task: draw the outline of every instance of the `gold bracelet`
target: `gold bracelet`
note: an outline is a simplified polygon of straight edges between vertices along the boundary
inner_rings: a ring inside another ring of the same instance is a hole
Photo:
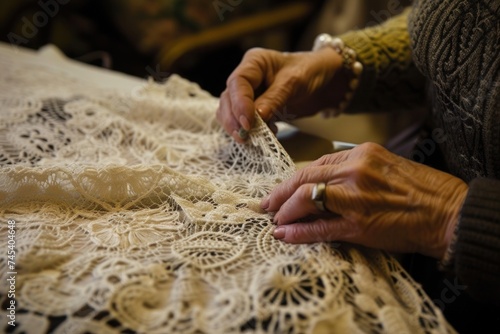
[[[317,36],[312,50],[315,51],[327,47],[333,48],[342,58],[342,66],[354,75],[349,82],[347,91],[337,108],[330,109],[322,111],[323,116],[328,117],[336,117],[342,113],[349,105],[354,95],[355,90],[359,87],[361,75],[363,71],[363,65],[358,61],[356,52],[352,49],[346,46],[344,42],[339,38],[333,37],[330,35],[325,33]]]

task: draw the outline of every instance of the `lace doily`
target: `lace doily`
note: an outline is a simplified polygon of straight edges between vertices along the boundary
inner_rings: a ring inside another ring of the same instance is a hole
[[[260,199],[275,185],[291,175],[295,169],[293,162],[264,124],[260,120],[246,145],[237,144],[225,134],[214,118],[218,100],[186,80],[173,75],[165,84],[145,83],[128,93],[101,90],[67,73],[37,62],[22,61],[13,54],[0,54],[0,189],[1,281],[6,282],[10,271],[7,258],[9,221],[15,221],[15,299],[9,298],[7,284],[1,284],[1,330],[19,333],[337,333],[442,333],[453,332],[440,311],[394,259],[380,252],[344,245],[336,247],[331,244],[289,245],[273,239],[271,218],[259,208]],[[12,299],[16,302],[15,327],[9,326],[6,308]]]

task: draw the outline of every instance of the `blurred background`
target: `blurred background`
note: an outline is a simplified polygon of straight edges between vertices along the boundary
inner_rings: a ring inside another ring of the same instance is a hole
[[[157,81],[164,81],[170,74],[175,73],[197,84],[217,97],[224,89],[226,79],[240,61],[246,50],[253,47],[262,47],[285,51],[310,50],[316,35],[325,32],[336,35],[346,31],[380,23],[403,10],[411,0],[311,0],[307,1],[259,0],[15,0],[0,2],[0,22],[1,40],[14,46],[37,49],[49,43],[57,46],[67,57],[86,63],[143,78],[151,77]],[[290,121],[305,131],[328,139],[360,143],[366,141],[384,143],[411,122],[411,118],[403,112],[389,114],[385,113],[374,115],[351,115],[329,120],[320,120],[316,117]]]

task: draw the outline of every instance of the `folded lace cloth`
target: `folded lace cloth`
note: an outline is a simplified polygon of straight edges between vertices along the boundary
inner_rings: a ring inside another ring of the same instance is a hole
[[[295,169],[293,162],[266,126],[259,120],[246,145],[236,144],[220,127],[214,118],[218,100],[194,84],[174,75],[163,84],[146,82],[128,93],[102,90],[85,83],[69,73],[35,62],[24,62],[11,55],[0,55],[0,189],[1,281],[5,282],[15,270],[15,298],[9,298],[7,284],[0,284],[1,330],[30,333],[336,333],[443,333],[454,332],[433,303],[392,257],[380,252],[343,244],[290,245],[274,239],[272,220],[259,207],[260,200],[274,185],[291,176]],[[9,221],[15,221],[15,266],[11,268],[7,258]],[[15,328],[8,324],[7,309],[11,299],[16,301]]]

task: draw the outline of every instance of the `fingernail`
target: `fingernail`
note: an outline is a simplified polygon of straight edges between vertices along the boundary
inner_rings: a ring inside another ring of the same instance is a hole
[[[249,121],[245,116],[241,115],[239,118],[239,121],[241,125],[244,130],[249,131],[251,128],[250,122]]]
[[[264,111],[262,108],[256,108],[256,110],[257,112],[264,121],[267,121],[265,112]]]
[[[266,196],[262,201],[261,203],[261,207],[262,209],[267,211],[268,207],[269,209],[270,201],[270,196]]]
[[[245,139],[244,140],[248,138],[248,130],[247,132],[244,128],[240,128],[238,131],[238,135],[241,139]]]
[[[276,227],[273,233],[274,238],[280,240],[285,238],[286,232],[286,228],[282,226]]]

